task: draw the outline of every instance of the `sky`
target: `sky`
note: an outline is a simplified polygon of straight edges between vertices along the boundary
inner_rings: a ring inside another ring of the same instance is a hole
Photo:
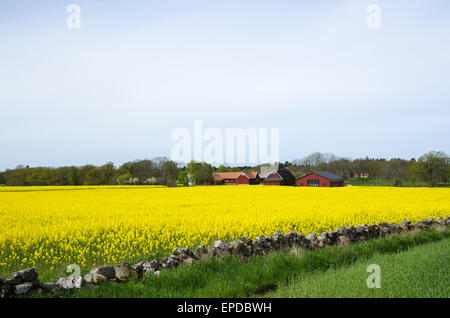
[[[339,157],[416,158],[429,151],[438,150],[450,153],[450,22],[448,16],[450,2],[433,0],[371,0],[302,1],[298,0],[208,0],[108,1],[92,0],[50,1],[1,0],[0,6],[0,170],[14,168],[18,165],[51,166],[115,163],[170,155],[175,142],[171,138],[172,131],[180,127],[193,131],[194,120],[201,120],[205,128],[279,128],[279,157],[281,161],[299,159],[315,151],[333,153]],[[66,22],[69,15],[65,10],[73,2],[81,8],[79,29],[68,28]],[[371,13],[366,10],[374,2],[380,10],[380,28],[369,28],[366,22]]]

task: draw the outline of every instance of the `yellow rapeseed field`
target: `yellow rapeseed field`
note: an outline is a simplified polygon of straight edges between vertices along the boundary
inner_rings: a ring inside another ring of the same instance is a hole
[[[276,231],[287,232],[294,223],[296,230],[305,234],[334,229],[341,225],[354,225],[384,222],[401,222],[405,217],[414,222],[429,217],[450,217],[450,189],[436,188],[353,187],[331,188],[307,188],[272,186],[219,186],[174,188],[139,186],[94,187],[0,187],[0,273],[31,266],[49,270],[71,264],[78,264],[83,266],[149,259],[169,254],[175,246],[193,247],[200,244],[208,244],[216,238],[232,239],[244,236],[254,238],[260,234],[271,235]]]

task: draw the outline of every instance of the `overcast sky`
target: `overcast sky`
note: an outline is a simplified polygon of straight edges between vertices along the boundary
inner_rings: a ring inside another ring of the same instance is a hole
[[[204,128],[280,128],[280,159],[284,161],[303,157],[314,151],[330,152],[347,157],[417,157],[430,150],[450,151],[450,2],[425,0],[366,1],[234,0],[83,1],[1,0],[0,8],[0,169],[13,168],[20,164],[34,166],[49,166],[115,163],[169,155],[174,144],[170,135],[175,128],[184,127],[193,130],[193,120],[202,120]],[[72,1],[81,7],[81,29],[68,29],[66,8]],[[367,6],[375,2],[381,9],[381,29],[367,28]]]

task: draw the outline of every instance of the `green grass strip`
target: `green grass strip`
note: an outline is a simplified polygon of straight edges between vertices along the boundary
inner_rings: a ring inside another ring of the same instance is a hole
[[[61,297],[188,297],[192,298],[205,297],[248,297],[265,295],[272,290],[284,287],[312,274],[322,274],[331,269],[339,269],[361,260],[366,260],[376,255],[389,254],[405,251],[412,247],[427,243],[437,242],[450,236],[450,230],[428,230],[423,232],[404,234],[361,242],[347,246],[328,246],[318,251],[306,250],[296,250],[289,252],[282,252],[272,253],[263,257],[253,256],[243,262],[231,256],[222,259],[210,258],[188,265],[184,265],[172,270],[162,270],[160,278],[151,275],[142,280],[136,280],[125,283],[110,283],[96,288],[79,290],[72,293],[65,293]],[[370,273],[365,273],[367,278]]]
[[[313,273],[301,278],[297,278],[294,282],[278,288],[275,292],[269,293],[264,297],[297,297],[358,298],[362,297],[366,298],[415,297],[425,298],[434,297],[448,298],[450,294],[450,273],[449,269],[450,259],[450,237],[438,242],[414,247],[405,252],[394,254],[382,254],[378,253],[368,259],[362,259],[349,266],[337,269],[331,269],[321,274]],[[380,269],[380,288],[368,288],[366,281],[371,273],[366,272],[369,264],[377,264]]]

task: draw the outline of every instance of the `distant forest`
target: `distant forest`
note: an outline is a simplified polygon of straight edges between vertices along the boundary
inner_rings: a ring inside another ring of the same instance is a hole
[[[160,157],[149,160],[139,160],[125,163],[118,167],[111,163],[100,166],[89,165],[79,166],[49,167],[38,167],[20,166],[0,172],[0,185],[17,186],[74,185],[163,185],[171,186],[194,184],[198,185],[213,184],[213,172],[240,171],[256,171],[260,172],[263,165],[254,166],[228,167],[222,165],[218,167],[202,162],[191,162],[186,165],[181,165],[164,157]],[[279,163],[280,168],[287,168],[298,178],[308,173],[316,171],[328,171],[344,177],[356,184],[375,184],[400,186],[404,185],[419,186],[444,186],[449,185],[450,177],[450,159],[448,155],[439,151],[433,151],[425,154],[416,160],[415,158],[408,160],[398,158],[394,159],[363,158],[355,159],[341,158],[329,153],[314,153],[304,158],[289,162]]]

